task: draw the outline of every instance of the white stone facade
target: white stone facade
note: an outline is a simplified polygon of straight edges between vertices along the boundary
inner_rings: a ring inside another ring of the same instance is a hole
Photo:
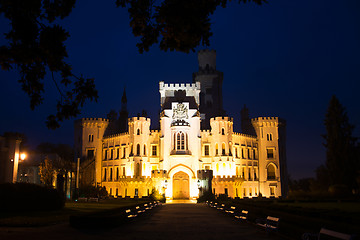
[[[110,195],[121,197],[139,197],[148,196],[154,188],[165,195],[167,199],[180,198],[198,198],[204,183],[200,177],[212,171],[213,178],[207,187],[211,186],[211,191],[216,194],[225,194],[230,197],[249,198],[256,197],[260,194],[265,197],[279,197],[285,195],[286,187],[285,123],[276,117],[259,117],[251,120],[257,136],[233,132],[233,119],[229,117],[219,117],[211,118],[210,122],[211,130],[202,130],[199,108],[199,95],[201,91],[200,81],[192,84],[166,84],[160,81],[159,86],[161,107],[160,130],[150,130],[150,118],[138,117],[129,118],[128,125],[128,132],[108,136],[104,136],[108,123],[108,119],[79,119],[75,125],[75,139],[77,147],[82,159],[82,181],[89,184],[105,186]]]

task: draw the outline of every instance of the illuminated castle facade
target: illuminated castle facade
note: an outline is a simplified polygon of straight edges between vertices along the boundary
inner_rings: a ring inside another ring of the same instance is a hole
[[[171,84],[159,83],[161,109],[159,130],[150,130],[151,119],[144,117],[127,118],[125,92],[122,101],[122,109],[119,119],[89,118],[78,119],[75,123],[75,142],[77,153],[81,160],[80,176],[82,184],[88,184],[105,186],[110,195],[122,197],[139,197],[148,196],[155,188],[168,199],[191,199],[196,198],[206,191],[211,191],[216,194],[225,194],[230,197],[251,198],[261,195],[267,197],[280,197],[286,194],[285,122],[276,117],[261,117],[250,119],[246,107],[242,111],[242,133],[233,132],[233,118],[225,116],[222,106],[222,89],[223,74],[216,70],[216,52],[212,50],[202,50],[198,52],[199,71],[193,74],[194,84]]]

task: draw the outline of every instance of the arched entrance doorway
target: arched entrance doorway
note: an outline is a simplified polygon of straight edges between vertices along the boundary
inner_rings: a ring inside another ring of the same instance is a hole
[[[189,193],[189,175],[184,172],[180,171],[173,175],[173,199],[189,199],[190,194]]]

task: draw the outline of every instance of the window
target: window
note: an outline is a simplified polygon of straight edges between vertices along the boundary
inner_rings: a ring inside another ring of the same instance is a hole
[[[137,129],[137,135],[140,135],[140,129]]]
[[[108,158],[108,150],[105,150],[104,153],[104,160],[107,160]]]
[[[268,133],[267,136],[267,141],[272,141],[273,139],[273,137],[271,133]]]
[[[137,144],[137,150],[136,155],[139,156],[140,154],[140,144]]]
[[[235,157],[238,158],[238,150],[239,149],[235,148]]]
[[[138,197],[138,188],[135,188],[135,192],[134,196],[137,197]]]
[[[248,147],[247,151],[248,159],[251,159],[250,150]]]
[[[116,171],[115,181],[116,180],[120,179],[119,178],[119,169],[117,166]]]
[[[88,140],[89,142],[93,142],[94,136],[93,134],[89,134],[88,136]]]
[[[241,149],[242,159],[245,159],[245,157],[244,154],[245,156],[244,149]]]
[[[87,150],[87,159],[93,159],[95,157],[94,150]]]
[[[245,167],[242,168],[242,173],[241,177],[244,178],[245,178]]]
[[[120,149],[119,148],[115,149],[117,150],[116,157],[118,160],[120,156]]]
[[[249,188],[249,196],[252,196],[252,188]]]
[[[206,165],[205,168],[205,170],[210,170],[210,166],[208,165]]]
[[[256,152],[254,148],[253,150],[253,159],[257,159],[256,156]]]
[[[126,176],[126,171],[125,167],[122,167],[122,176]]]
[[[104,168],[103,181],[106,181],[107,179],[107,172],[106,168]]]
[[[222,143],[222,155],[225,155],[225,143]]]
[[[112,188],[110,188],[110,194],[108,195],[112,195]]]
[[[111,149],[110,152],[110,159],[113,159],[113,149]]]
[[[118,196],[118,188],[116,188],[116,196]]]
[[[224,192],[227,197],[228,195],[228,188],[224,188]]]
[[[273,164],[270,164],[267,168],[267,179],[270,180],[275,180],[276,178],[275,168]]]
[[[271,186],[270,189],[270,196],[275,196],[275,187]]]
[[[217,157],[218,153],[218,144],[216,142],[215,149],[215,154]]]
[[[248,172],[248,180],[251,180],[251,169],[249,167]]]
[[[274,149],[267,149],[267,159],[273,159],[274,157]]]
[[[109,179],[109,181],[112,181],[113,179],[113,170],[114,169],[110,168]]]
[[[243,188],[243,196],[246,197],[246,188]]]
[[[258,170],[254,169],[254,179],[257,180],[257,171]]]
[[[204,154],[205,156],[209,156],[209,145],[205,145],[204,148]]]
[[[152,156],[157,156],[157,147],[158,146],[154,145],[152,147]]]
[[[225,135],[225,130],[226,129],[222,128],[221,133],[223,135]]]
[[[121,158],[125,158],[126,156],[126,148],[124,148],[126,147],[122,148],[123,153],[123,157]]]
[[[178,132],[176,135],[176,150],[187,150],[187,134],[183,132]]]
[[[146,145],[144,143],[143,155],[146,156]]]

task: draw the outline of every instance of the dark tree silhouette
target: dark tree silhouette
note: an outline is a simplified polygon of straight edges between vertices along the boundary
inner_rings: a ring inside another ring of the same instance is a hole
[[[326,151],[326,167],[328,171],[329,180],[331,185],[337,184],[346,185],[351,189],[355,189],[356,179],[356,172],[358,164],[356,157],[356,152],[355,148],[356,140],[352,135],[352,133],[354,126],[349,123],[348,117],[344,107],[340,103],[336,96],[332,96],[329,105],[324,122],[326,129],[326,134],[324,135]]]
[[[60,127],[59,123],[65,119],[77,116],[86,101],[97,101],[98,95],[93,79],[78,76],[74,73],[70,64],[64,60],[68,55],[67,50],[64,43],[70,35],[65,29],[58,24],[59,20],[68,16],[75,5],[76,0],[0,0],[0,11],[10,22],[11,30],[4,35],[9,44],[0,47],[0,65],[3,70],[9,70],[15,68],[20,74],[20,82],[23,90],[30,98],[30,108],[33,109],[43,102],[44,82],[48,73],[59,92],[60,98],[57,103],[56,113],[49,115],[46,122],[48,128],[54,129]],[[230,0],[162,0],[156,5],[154,0],[115,0],[117,6],[127,8],[130,15],[130,23],[134,36],[140,37],[140,43],[137,44],[139,52],[148,51],[150,46],[158,43],[161,50],[172,50],[187,52],[200,45],[209,46],[209,38],[212,36],[210,18],[218,6],[225,7]],[[267,0],[238,0],[239,3],[253,2],[260,5]]]

